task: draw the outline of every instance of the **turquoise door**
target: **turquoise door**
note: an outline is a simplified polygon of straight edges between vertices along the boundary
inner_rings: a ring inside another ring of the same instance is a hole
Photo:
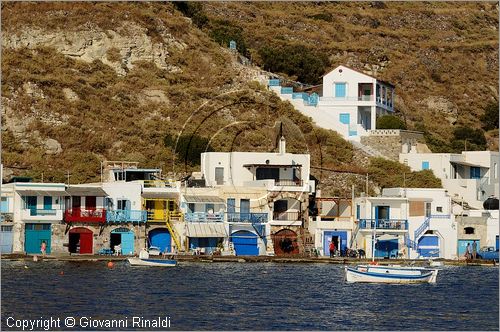
[[[52,197],[50,196],[44,196],[44,210],[51,210],[52,208]]]
[[[121,234],[121,242],[122,254],[125,255],[133,255],[134,253],[134,234],[131,230],[130,232],[124,233]]]
[[[467,244],[470,244],[469,249],[471,254],[472,252],[472,246],[474,239],[470,239],[472,240],[458,240],[458,247],[457,245],[458,252],[458,256],[464,256],[466,250]],[[480,246],[480,242],[478,238],[477,240],[476,238],[477,250],[479,250]]]
[[[31,212],[30,215],[34,216],[35,215],[36,215],[37,200],[37,196],[26,196],[25,199],[25,208],[32,211]]]
[[[48,255],[51,251],[51,224],[25,224],[25,252],[29,254],[41,254],[41,245],[44,240],[46,244],[46,252]]]

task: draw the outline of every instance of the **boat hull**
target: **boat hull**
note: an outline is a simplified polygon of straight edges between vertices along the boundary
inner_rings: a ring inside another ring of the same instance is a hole
[[[425,283],[435,283],[437,279],[438,269],[431,270],[427,270],[415,268],[405,268],[383,267],[382,266],[372,267],[359,266],[355,268],[345,267],[345,271],[346,281],[350,283],[362,282],[369,283],[381,283],[402,284]]]
[[[176,260],[156,259],[146,259],[134,257],[128,258],[128,260],[131,266],[152,266],[169,267],[173,267],[177,265],[177,261]]]

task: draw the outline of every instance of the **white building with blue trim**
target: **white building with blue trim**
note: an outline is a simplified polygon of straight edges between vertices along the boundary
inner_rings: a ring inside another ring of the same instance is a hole
[[[337,67],[323,77],[322,91],[319,95],[314,93],[310,94],[303,92],[294,92],[294,88],[282,86],[280,80],[275,79],[269,80],[269,88],[274,91],[284,100],[290,101],[295,108],[305,115],[311,118],[319,127],[334,130],[348,140],[359,141],[361,136],[369,136],[371,131],[376,130],[376,119],[380,116],[394,113],[395,86],[390,83],[383,81],[342,65]]]

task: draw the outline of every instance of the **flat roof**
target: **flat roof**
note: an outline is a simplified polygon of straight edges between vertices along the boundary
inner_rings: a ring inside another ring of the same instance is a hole
[[[300,168],[303,166],[300,164],[260,164],[254,163],[256,164],[244,164],[243,167],[259,167],[268,168],[283,167]]]

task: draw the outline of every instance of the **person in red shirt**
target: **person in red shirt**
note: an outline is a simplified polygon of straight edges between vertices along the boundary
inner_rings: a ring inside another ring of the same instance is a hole
[[[335,245],[333,241],[334,240],[331,240],[329,246],[330,258],[333,258],[334,256],[335,249]]]

